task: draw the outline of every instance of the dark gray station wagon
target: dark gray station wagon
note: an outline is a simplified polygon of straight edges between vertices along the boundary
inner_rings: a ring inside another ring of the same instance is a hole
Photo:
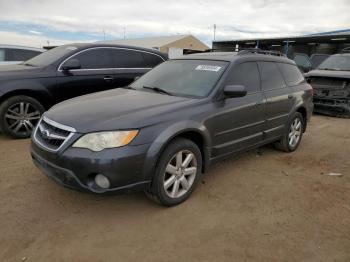
[[[210,53],[190,55],[162,63],[126,88],[107,91],[72,99],[57,105],[43,115],[33,135],[31,152],[34,163],[49,177],[60,184],[67,187],[97,193],[104,193],[128,190],[143,190],[151,197],[162,204],[168,206],[176,205],[187,199],[200,179],[202,174],[211,163],[240,152],[274,142],[276,147],[289,153],[297,149],[312,112],[312,88],[305,80],[293,61],[286,58],[257,50],[247,50],[236,53]]]

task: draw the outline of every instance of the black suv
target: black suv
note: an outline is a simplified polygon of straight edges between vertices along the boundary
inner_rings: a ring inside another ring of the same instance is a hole
[[[152,68],[167,59],[167,55],[161,53],[154,50],[127,46],[102,44],[74,44],[70,45],[64,45],[43,53],[21,64],[4,66],[0,66],[0,129],[7,135],[18,138],[29,137],[34,127],[39,120],[43,112],[58,102],[74,97],[90,93],[128,85],[138,77],[147,72]]]
[[[191,55],[162,63],[126,88],[118,89],[72,99],[57,105],[43,115],[32,137],[31,153],[34,163],[49,177],[63,186],[98,193],[103,193],[135,189],[146,191],[149,196],[167,206],[179,204],[189,196],[200,179],[202,173],[211,163],[236,153],[274,142],[277,148],[287,152],[296,150],[306,129],[307,121],[312,113],[312,89],[292,60],[278,56],[268,55],[260,51],[242,51],[238,53],[211,53]]]
[[[308,72],[305,76],[307,80],[312,86],[314,89],[314,96],[315,112],[322,114],[339,117],[350,118],[350,48],[343,49],[343,53],[332,55],[322,62],[317,69]]]

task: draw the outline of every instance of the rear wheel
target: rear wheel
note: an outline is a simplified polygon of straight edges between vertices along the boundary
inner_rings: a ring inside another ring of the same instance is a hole
[[[147,193],[153,200],[166,206],[173,206],[181,203],[187,199],[194,189],[201,176],[202,157],[198,146],[190,140],[180,138],[175,140],[170,144],[167,147],[161,156],[156,169],[156,173],[153,179],[151,187]]]
[[[34,128],[38,122],[41,116],[45,110],[43,106],[35,99],[31,97],[27,96],[15,96],[9,98],[3,102],[0,106],[0,130],[6,135],[16,138],[29,138]]]
[[[304,129],[304,120],[302,115],[298,112],[296,112],[292,118],[288,125],[289,127],[286,133],[281,140],[275,143],[275,147],[280,150],[287,152],[291,152],[295,151],[298,147],[301,141]]]

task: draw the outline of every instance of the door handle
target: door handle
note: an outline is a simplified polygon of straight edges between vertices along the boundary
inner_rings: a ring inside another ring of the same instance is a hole
[[[103,79],[106,81],[110,81],[114,80],[114,78],[110,76],[105,76]]]
[[[290,94],[289,96],[288,94],[288,99],[292,99],[294,96]]]

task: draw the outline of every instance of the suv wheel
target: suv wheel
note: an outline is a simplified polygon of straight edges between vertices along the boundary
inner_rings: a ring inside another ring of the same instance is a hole
[[[304,129],[304,123],[303,116],[298,112],[296,112],[291,120],[288,125],[289,126],[288,130],[281,140],[275,143],[276,148],[286,152],[292,152],[296,150],[300,144]]]
[[[35,99],[31,97],[25,96],[14,96],[4,101],[0,106],[0,130],[6,135],[16,138],[29,138],[34,128],[38,122],[41,116],[45,110],[43,106]]]
[[[181,203],[187,199],[194,189],[201,176],[202,158],[201,153],[197,145],[188,139],[178,138],[169,144],[162,154],[156,168],[156,173],[153,179],[151,187],[149,192],[146,192],[153,200],[166,206],[173,206]]]

